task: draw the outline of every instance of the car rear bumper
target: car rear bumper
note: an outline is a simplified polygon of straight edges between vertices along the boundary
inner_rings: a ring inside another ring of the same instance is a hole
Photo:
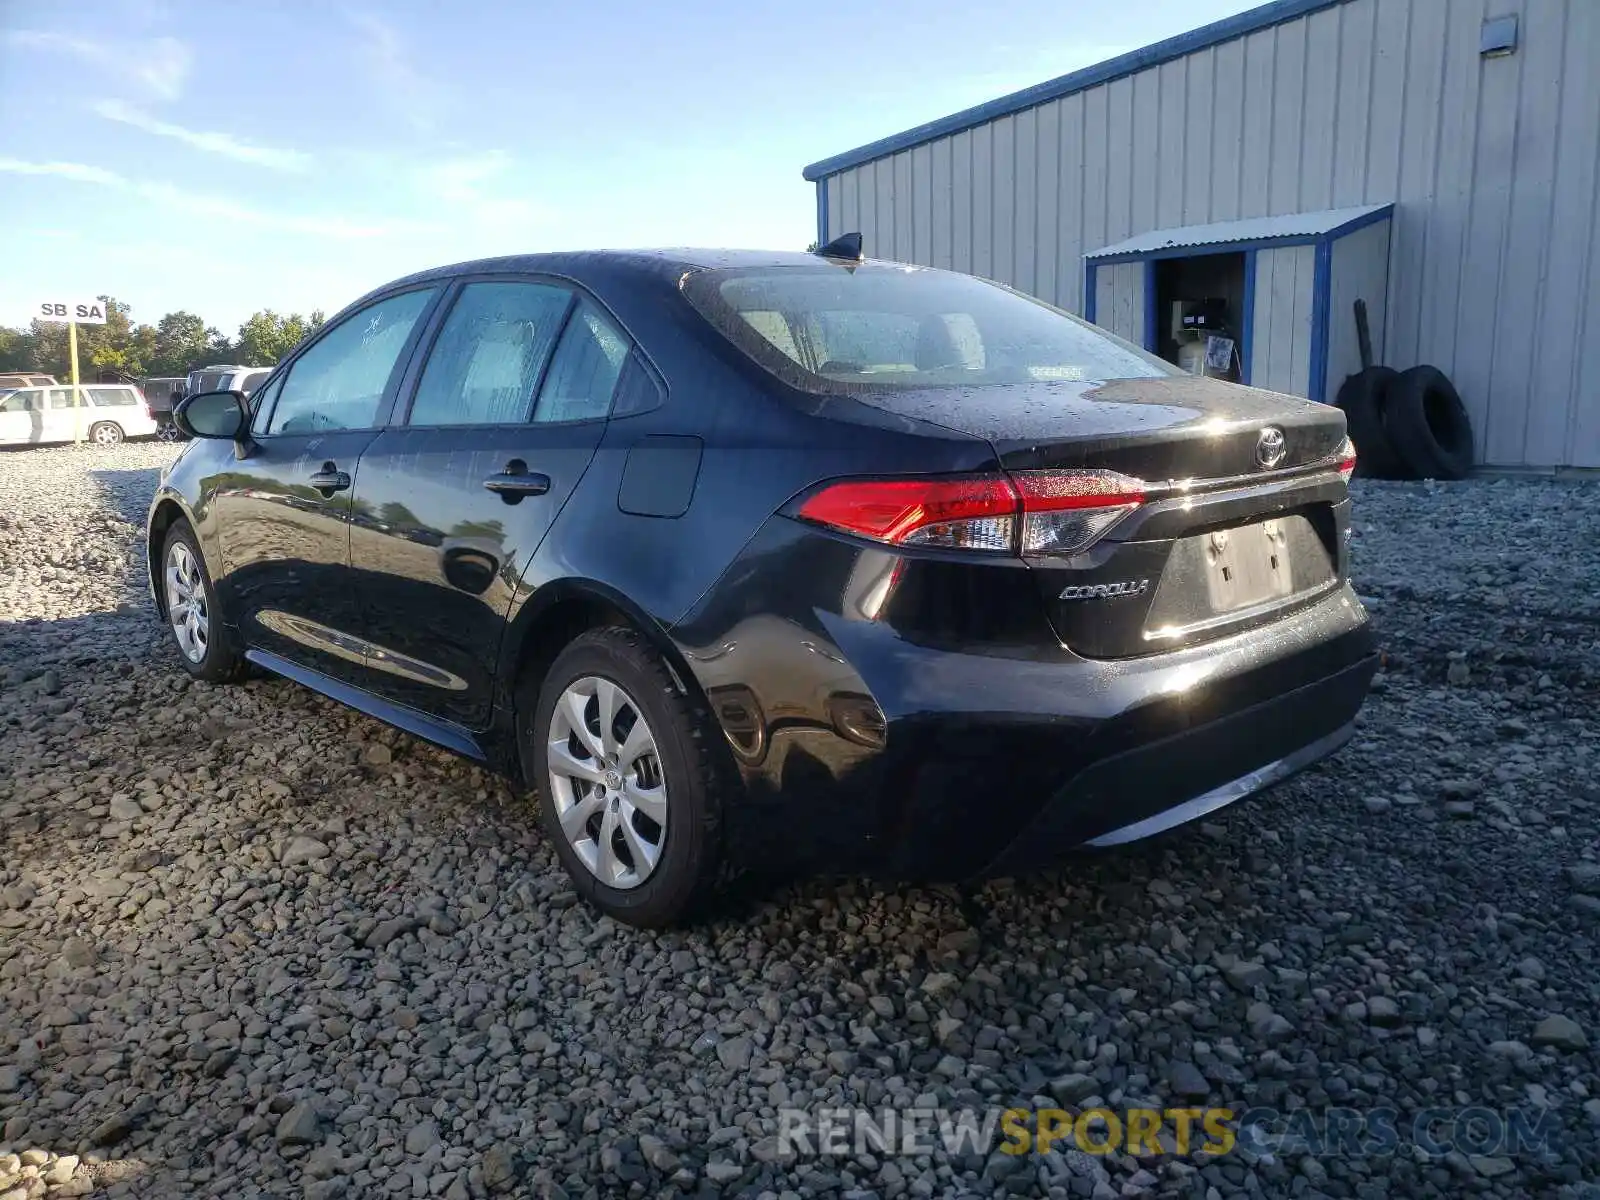
[[[876,777],[876,796],[859,798],[877,825],[861,832],[870,848],[861,867],[897,878],[944,880],[1012,875],[1045,868],[1076,847],[1117,844],[1161,832],[1270,786],[1337,750],[1349,737],[1377,664],[1365,626],[1235,672],[1222,668],[1186,686],[1181,663],[1168,667],[1170,692],[1142,692],[1137,683],[1162,687],[1158,671],[1145,680],[1107,680],[1104,663],[1057,665],[1058,703],[1052,707],[1039,698],[1026,670],[998,662],[988,692],[970,683],[951,692],[951,708],[889,722],[885,747],[863,779]],[[1032,713],[998,712],[992,706],[1014,679],[1037,707]],[[1117,704],[1125,706],[1097,715],[1083,712],[1082,701]]]
[[[1109,847],[1163,833],[1265,789],[1339,750],[1354,733],[1354,721],[1376,668],[1376,656],[1369,656],[1331,675],[1186,730],[1168,735],[1096,762],[1068,780],[980,873],[987,875],[1008,875],[1039,869],[1075,846]]]
[[[1084,659],[1023,622],[1040,619],[1036,595],[1007,606],[1005,588],[1033,589],[1025,574],[1002,579],[977,608],[994,633],[987,644],[947,641],[895,620],[893,603],[880,607],[873,583],[884,571],[832,566],[827,548],[799,536],[757,548],[803,560],[816,586],[729,595],[672,631],[722,728],[745,787],[727,814],[735,858],[755,868],[861,871],[901,878],[954,879],[1035,870],[1076,847],[1143,837],[1268,786],[1334,751],[1348,735],[1377,664],[1366,616],[1348,584],[1272,624],[1175,651],[1127,659]],[[914,599],[914,578],[889,566],[903,597]],[[951,589],[929,587],[927,594],[943,603]]]

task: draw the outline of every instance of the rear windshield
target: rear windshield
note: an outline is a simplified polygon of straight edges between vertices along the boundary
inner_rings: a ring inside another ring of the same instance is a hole
[[[685,279],[684,294],[711,323],[755,360],[787,382],[808,391],[966,387],[1040,381],[1088,382],[1178,374],[1176,367],[1074,316],[997,284],[940,270],[876,263],[847,267],[821,263],[811,266],[700,272]]]

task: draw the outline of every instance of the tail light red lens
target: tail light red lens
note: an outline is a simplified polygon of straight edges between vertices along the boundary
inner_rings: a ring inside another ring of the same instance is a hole
[[[800,510],[801,518],[884,543],[1005,552],[1013,549],[1018,500],[1007,480],[999,475],[956,479],[849,481],[834,484],[808,499]]]
[[[1031,471],[1014,474],[939,479],[851,480],[830,485],[806,500],[798,513],[802,519],[879,542],[997,553],[1058,556],[1081,553],[1144,502],[1143,483],[1109,471]]]

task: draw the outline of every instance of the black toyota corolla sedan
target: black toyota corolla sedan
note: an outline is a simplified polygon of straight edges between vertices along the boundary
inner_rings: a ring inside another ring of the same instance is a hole
[[[738,868],[879,872],[902,878],[948,880],[1032,870],[1081,845],[1112,845],[1160,832],[1249,794],[1334,751],[1348,738],[1376,663],[1364,612],[1346,579],[1351,447],[1338,409],[1189,375],[1081,320],[998,285],[943,271],[863,260],[836,243],[820,254],[675,251],[531,255],[459,264],[406,277],[358,300],[283,361],[249,399],[226,391],[191,396],[177,418],[195,437],[162,480],[148,517],[152,591],[187,671],[214,682],[260,666],[536,786],[548,835],[583,896],[620,920],[653,927],[684,917]]]

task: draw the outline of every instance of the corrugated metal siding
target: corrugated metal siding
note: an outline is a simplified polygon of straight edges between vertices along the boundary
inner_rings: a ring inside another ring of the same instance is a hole
[[[1475,422],[1481,459],[1495,465],[1600,465],[1600,360],[1581,349],[1600,343],[1600,253],[1595,196],[1600,186],[1600,6],[1594,0],[1351,0],[1339,5],[840,173],[828,179],[830,235],[860,228],[869,254],[953,267],[1020,285],[1073,312],[1082,310],[1082,254],[1108,243],[1160,227],[1396,200],[1384,338],[1391,365],[1431,362],[1452,375]],[[1520,47],[1512,56],[1485,60],[1477,54],[1481,20],[1510,12],[1520,15]],[[931,194],[897,202],[897,187]],[[1258,292],[1257,325],[1269,297]]]
[[[1309,393],[1312,329],[1312,283],[1315,267],[1315,246],[1305,245],[1262,250],[1257,253],[1251,377],[1251,385],[1306,397]]]
[[[1348,224],[1386,212],[1390,205],[1363,205],[1269,217],[1245,218],[1230,221],[1172,227],[1165,226],[1089,252],[1085,258],[1096,260],[1132,254],[1144,254],[1176,248],[1200,248],[1224,243],[1299,238],[1329,234]]]
[[[1381,221],[1337,239],[1333,244],[1330,259],[1330,290],[1327,370],[1324,397],[1332,402],[1345,378],[1360,369],[1359,341],[1354,316],[1354,301],[1362,298],[1367,305],[1375,362],[1385,362],[1386,289],[1391,225],[1390,221]]]
[[[1146,317],[1145,301],[1146,269],[1143,263],[1134,262],[1100,266],[1096,272],[1096,323],[1136,345],[1144,345]]]
[[[1140,262],[1115,262],[1094,272],[1094,322],[1138,346],[1144,346],[1144,264]]]

